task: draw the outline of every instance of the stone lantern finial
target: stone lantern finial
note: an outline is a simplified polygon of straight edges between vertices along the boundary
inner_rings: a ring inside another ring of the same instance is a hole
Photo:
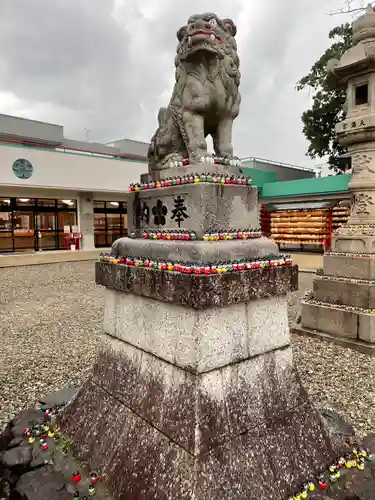
[[[353,41],[355,44],[363,40],[371,38],[375,38],[375,11],[373,5],[369,3],[364,14],[357,18],[353,23]]]

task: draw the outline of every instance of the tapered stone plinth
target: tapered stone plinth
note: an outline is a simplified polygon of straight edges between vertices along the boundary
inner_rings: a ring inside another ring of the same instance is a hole
[[[116,499],[243,500],[281,500],[333,460],[333,451],[318,414],[311,405],[293,366],[287,311],[286,294],[297,288],[297,266],[286,265],[210,275],[186,274],[99,261],[96,265],[96,282],[106,287],[103,342],[93,373],[63,416],[61,423],[62,431],[72,439],[80,456],[89,461],[91,467],[102,472]],[[215,242],[167,242],[121,239],[113,246],[116,253],[136,246],[139,257],[148,253],[154,258],[165,259],[178,254],[181,262],[190,262],[193,254],[200,263],[210,255],[229,251],[251,262],[276,253],[276,245],[271,240]]]

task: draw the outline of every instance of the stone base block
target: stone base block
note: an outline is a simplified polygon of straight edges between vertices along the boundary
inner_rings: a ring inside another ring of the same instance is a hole
[[[356,279],[375,280],[375,258],[367,257],[334,255],[326,254],[324,257],[324,273],[329,276],[344,277]]]
[[[203,372],[263,354],[290,345],[290,339],[287,312],[286,296],[282,296],[230,305],[226,308],[214,307],[207,309],[194,309],[174,304],[165,303],[128,293],[107,289],[103,328],[105,332],[114,337],[166,361],[193,372]]]
[[[292,352],[290,347],[200,374],[191,373],[122,342],[105,336],[105,342],[93,371],[93,382],[135,412],[150,424],[194,456],[201,455],[248,430],[265,423],[269,416],[275,417],[298,406],[303,402],[305,394],[292,363]]]
[[[375,253],[375,236],[342,234],[340,234],[332,237],[332,251],[337,252],[370,253],[368,254]]]
[[[163,500],[168,499],[191,500],[282,500],[318,470],[324,469],[333,459],[333,451],[318,414],[311,406],[293,368],[290,348],[200,375],[195,375],[119,344],[105,347],[98,360],[94,372],[62,416],[61,425],[62,431],[73,440],[80,458],[89,461],[90,468],[101,471],[113,493],[114,500]]]
[[[314,300],[338,304],[348,305],[365,309],[375,309],[375,285],[368,283],[358,283],[334,279],[335,278],[328,279],[320,277],[315,277],[313,283]]]
[[[308,303],[302,302],[301,321],[301,326],[310,330],[315,330],[345,338],[356,339],[370,343],[375,343],[375,314],[371,314],[357,311],[347,310],[337,307],[333,304],[329,305],[320,305],[312,303]]]
[[[202,264],[222,262],[255,260],[264,258],[270,255],[279,255],[277,244],[272,240],[267,238],[261,238],[250,240],[232,240],[215,242],[213,241],[190,241],[152,240],[139,238],[135,239],[125,237],[117,239],[112,246],[112,255],[121,256],[136,256],[147,259],[165,261]]]
[[[198,183],[151,189],[128,193],[126,197],[128,216],[128,232],[139,230],[150,230],[154,229],[195,231],[200,239],[205,232],[219,230],[224,231],[239,228],[255,228],[259,226],[258,211],[258,192],[256,187],[237,185],[225,185],[205,183]]]
[[[224,307],[234,304],[242,303],[270,297],[284,295],[298,288],[298,266],[284,265],[274,268],[254,269],[209,275],[186,274],[131,266],[101,262],[96,262],[96,283],[122,292],[173,304],[177,306],[186,306],[196,309],[206,309],[212,307]]]

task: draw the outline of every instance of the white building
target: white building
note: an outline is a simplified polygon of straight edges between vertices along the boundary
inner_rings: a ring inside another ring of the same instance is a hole
[[[129,184],[138,180],[140,175],[147,172],[146,156],[148,144],[134,141],[122,140],[109,145],[75,141],[64,138],[62,126],[4,115],[0,115],[0,253],[39,250],[67,249],[73,241],[69,241],[69,234],[76,233],[83,238],[79,242],[81,248],[109,247],[115,239],[127,233],[126,206],[123,201]]]
[[[73,243],[88,251],[99,247],[110,247],[115,240],[127,233],[127,215],[125,196],[130,183],[139,181],[140,175],[147,172],[147,143],[124,139],[105,144],[75,141],[64,138],[62,126],[0,114],[0,254],[40,250],[56,250],[69,248]],[[312,170],[255,158],[244,158],[243,162],[244,172],[253,177],[255,183],[260,183],[303,178],[316,176]],[[82,238],[78,240],[70,238],[73,234]]]

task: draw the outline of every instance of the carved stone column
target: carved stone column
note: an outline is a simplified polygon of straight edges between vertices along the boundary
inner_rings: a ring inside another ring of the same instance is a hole
[[[375,297],[374,290],[375,268],[375,12],[373,7],[369,6],[365,14],[359,17],[353,24],[353,38],[355,45],[345,52],[340,61],[331,61],[330,66],[331,73],[337,84],[347,87],[347,118],[336,126],[336,133],[341,144],[347,148],[352,160],[353,174],[348,188],[352,194],[352,212],[347,224],[337,230],[332,240],[332,251],[324,256],[324,273],[314,278],[312,295],[302,301],[301,327],[296,328],[297,331],[306,333],[335,341],[371,354],[375,354]]]

